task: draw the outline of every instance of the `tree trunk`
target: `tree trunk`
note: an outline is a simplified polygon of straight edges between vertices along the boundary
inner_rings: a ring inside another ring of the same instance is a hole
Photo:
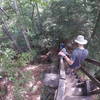
[[[91,41],[94,37],[95,35],[99,36],[100,30],[100,9],[97,16],[97,18],[94,29],[93,28],[93,33],[92,33],[87,46],[88,47],[91,42]]]
[[[22,33],[26,42],[27,47],[31,52],[32,50],[28,39],[26,29],[25,31],[23,28]]]
[[[9,16],[4,9],[0,7],[0,9],[7,17],[8,19],[9,17]]]
[[[34,17],[35,5],[35,3],[30,2],[32,6],[32,11],[33,9],[32,14],[31,20],[32,22],[32,32],[36,32],[34,33],[37,34],[38,30],[36,26],[36,23]]]
[[[35,3],[37,12],[38,22],[38,28],[40,32],[40,34],[43,33],[43,29],[41,21],[41,19],[39,11],[38,5],[39,4]]]
[[[20,53],[21,50],[17,43],[15,37],[11,34],[13,33],[9,31],[8,28],[8,27],[4,21],[1,22],[3,22],[2,29],[5,35],[8,36],[9,39],[13,42],[14,48],[18,50]]]
[[[93,32],[91,36],[91,38],[94,38],[94,36],[100,33],[100,11],[99,11],[96,22],[95,26],[93,30]]]
[[[17,1],[15,0],[13,0],[13,5],[15,10],[18,16],[20,13],[20,12],[19,8],[17,4]]]
[[[23,24],[23,23],[22,21],[22,26],[20,25],[17,26],[21,28],[22,29],[20,29],[26,43],[28,49],[31,51],[31,47],[28,39],[26,29]],[[22,8],[20,4],[20,1],[18,0],[18,1],[20,8],[19,10],[19,8],[16,0],[14,0],[14,5],[16,9],[16,14],[19,16],[21,16],[22,14],[24,22],[25,22],[24,14],[23,13]]]

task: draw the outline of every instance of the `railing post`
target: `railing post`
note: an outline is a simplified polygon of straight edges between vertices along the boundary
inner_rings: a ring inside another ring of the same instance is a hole
[[[64,100],[65,88],[65,75],[66,77],[65,73],[64,64],[63,58],[60,58],[60,73],[59,86],[58,87],[56,100]]]

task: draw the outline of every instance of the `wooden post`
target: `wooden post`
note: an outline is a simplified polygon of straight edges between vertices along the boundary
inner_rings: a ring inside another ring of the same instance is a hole
[[[59,86],[58,87],[56,100],[64,100],[65,88],[65,75],[66,77],[65,73],[64,66],[63,58],[60,58],[60,73]]]

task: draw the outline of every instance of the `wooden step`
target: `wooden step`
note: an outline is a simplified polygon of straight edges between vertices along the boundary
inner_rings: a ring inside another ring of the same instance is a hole
[[[66,100],[93,100],[92,97],[88,96],[67,96],[63,99]]]

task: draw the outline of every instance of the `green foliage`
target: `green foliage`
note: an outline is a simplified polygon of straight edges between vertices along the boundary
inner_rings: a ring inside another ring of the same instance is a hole
[[[1,66],[5,68],[9,68],[13,66],[14,62],[12,59],[13,59],[13,58],[16,54],[14,50],[7,48],[5,48],[7,49],[1,52],[3,53],[2,56],[0,58]]]
[[[17,55],[15,51],[11,49],[7,48],[3,51],[2,50],[2,55],[0,57],[0,62],[1,64],[0,69],[4,70],[2,71],[1,70],[0,75],[3,76],[2,72],[7,75],[8,79],[13,82],[14,88],[14,96],[16,99],[17,100],[24,100],[24,98],[23,94],[25,91],[29,91],[31,89],[29,88],[24,88],[25,84],[28,84],[29,81],[34,81],[34,79],[30,76],[32,76],[32,72],[30,71],[26,72],[22,72],[20,68],[20,67],[25,66],[31,61],[33,60],[33,59],[36,55],[36,51],[34,50],[33,49],[31,53],[29,52],[25,52]],[[1,92],[3,95],[5,91],[1,90]]]
[[[14,80],[14,95],[16,99],[17,100],[24,100],[24,95],[22,94],[30,90],[30,88],[24,86],[27,84],[28,84],[29,81],[34,81],[34,79],[32,79],[31,74],[32,76],[32,72],[30,71],[26,72],[21,72],[20,75],[19,79]]]
[[[19,66],[24,66],[28,64],[30,62],[34,60],[33,58],[35,58],[37,54],[35,50],[32,50],[32,52],[28,52],[22,53],[18,55],[19,57],[18,61],[17,59],[17,64],[19,64]]]
[[[27,47],[26,46],[25,40],[22,35],[22,30],[28,30],[27,34],[30,38],[29,41],[32,40],[31,44],[34,45],[38,45],[42,46],[40,45],[44,43],[38,44],[39,42],[44,41],[45,38],[49,39],[48,44],[47,42],[45,46],[53,44],[52,42],[55,42],[55,44],[58,44],[58,42],[64,39],[71,38],[77,35],[78,34],[83,34],[87,36],[87,37],[91,34],[91,30],[93,27],[95,21],[98,8],[97,4],[98,3],[90,0],[86,1],[82,0],[43,0],[28,0],[30,1],[24,0],[20,0],[16,1],[16,5],[15,7],[15,3],[10,0],[5,1],[0,4],[5,8],[7,7],[11,9],[7,9],[6,12],[9,16],[9,18],[8,20],[4,18],[6,22],[7,22],[10,29],[13,33],[16,38],[18,44],[22,50]],[[3,12],[1,16],[6,16]],[[37,43],[34,42],[36,38],[37,42]],[[45,3],[47,5],[44,7]],[[8,5],[11,4],[10,6]],[[0,33],[1,35],[1,31]]]
[[[15,80],[15,78],[16,72],[15,74],[16,70],[18,72],[19,71],[18,68],[24,66],[25,66],[31,61],[33,61],[33,59],[36,55],[36,51],[34,49],[32,53],[28,52],[27,54],[27,52],[23,53],[17,55],[16,52],[11,49],[8,48],[4,51],[3,52],[2,50],[3,54],[0,58],[0,60],[1,66],[0,66],[3,71],[6,72],[10,80]]]
[[[19,54],[15,54],[17,53],[13,50],[8,48],[7,47],[5,51],[2,51],[3,54],[0,59],[1,63],[1,65],[7,68],[14,67],[19,67],[27,65],[30,61],[33,61],[33,59],[37,54],[35,50],[32,50],[32,52],[26,52]]]
[[[51,0],[45,1],[47,0],[31,0],[31,2],[34,2],[39,4],[43,6],[47,6],[49,1]]]
[[[93,1],[95,0],[1,0],[0,3],[0,7],[4,9],[2,11],[0,8],[0,50],[0,69],[1,69],[7,72],[9,79],[16,83],[20,83],[21,79],[17,82],[16,77],[17,73],[20,73],[19,68],[23,66],[25,66],[30,63],[29,62],[34,60],[38,54],[40,50],[40,48],[49,48],[53,46],[58,46],[60,41],[68,39],[73,39],[76,35],[81,34],[85,35],[88,39],[90,38],[94,28],[98,12],[100,7],[100,3],[99,0]],[[100,43],[99,34],[96,34],[92,40],[91,43],[88,48],[90,53],[89,54],[90,57],[95,59],[100,60],[100,46],[99,48]],[[88,64],[89,68],[90,68],[93,76],[95,72],[99,70],[100,69],[90,64]],[[19,88],[16,89],[16,91],[15,95],[17,94],[21,96],[18,92],[23,91]],[[6,26],[7,24],[7,29],[3,30],[4,22]],[[98,27],[97,33],[99,33],[100,29]],[[32,50],[29,51],[29,45]],[[18,100],[20,100],[23,98],[18,98]],[[24,79],[23,82],[21,83],[24,83]],[[34,48],[36,47],[37,49]]]

